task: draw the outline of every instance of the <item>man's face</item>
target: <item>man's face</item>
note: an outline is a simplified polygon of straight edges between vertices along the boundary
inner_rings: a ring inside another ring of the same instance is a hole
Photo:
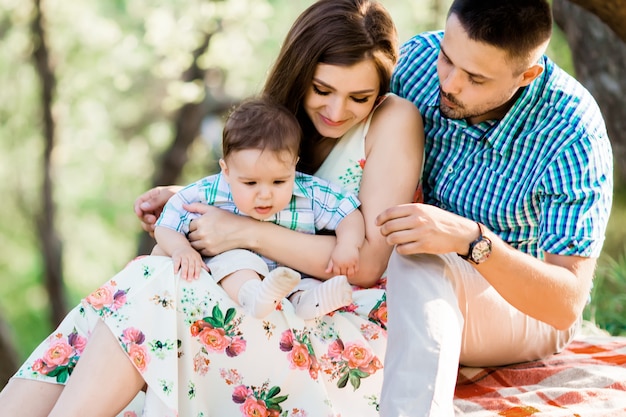
[[[506,51],[485,43],[478,42],[470,39],[456,16],[452,13],[447,21],[439,55],[437,62],[437,68],[441,90],[440,99],[440,110],[447,117],[454,119],[466,119],[473,124],[489,119],[502,118],[511,106],[512,99],[521,86],[525,85],[523,76],[513,62],[507,59]]]

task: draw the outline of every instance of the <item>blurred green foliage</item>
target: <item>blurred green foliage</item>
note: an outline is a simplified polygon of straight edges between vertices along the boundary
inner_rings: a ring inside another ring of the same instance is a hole
[[[121,269],[135,254],[140,229],[131,207],[135,198],[148,188],[159,155],[173,141],[173,118],[181,104],[201,99],[205,90],[192,83],[180,82],[182,73],[190,63],[191,54],[208,32],[216,31],[199,63],[207,70],[206,84],[214,97],[240,98],[258,91],[292,21],[313,0],[83,0],[79,2],[47,0],[43,2],[48,42],[58,83],[54,106],[58,142],[53,156],[55,199],[58,209],[57,227],[63,240],[65,281],[71,305]],[[39,86],[31,58],[33,43],[28,29],[33,12],[30,0],[0,0],[0,169],[0,192],[3,196],[0,212],[0,315],[10,322],[22,360],[52,329],[47,320],[48,299],[41,282],[42,263],[34,216],[40,206],[42,150]],[[621,299],[613,295],[625,292],[623,236],[608,235],[606,250],[616,261],[604,257],[594,291],[594,305],[590,312],[599,324],[611,330],[626,326],[609,324],[609,320],[618,320]],[[423,0],[419,1],[381,0],[397,22],[401,42],[420,31],[441,28],[449,1]],[[216,149],[220,133],[218,128],[207,128],[191,149],[181,184],[214,171]],[[549,53],[570,72],[572,67],[566,43],[557,33]],[[613,216],[623,223],[625,200],[622,196]],[[609,227],[611,234],[619,228]]]

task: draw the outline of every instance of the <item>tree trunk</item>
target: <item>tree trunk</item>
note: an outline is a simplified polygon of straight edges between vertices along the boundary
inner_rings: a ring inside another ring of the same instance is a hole
[[[619,178],[626,182],[626,97],[626,44],[620,40],[614,32],[596,16],[576,5],[566,0],[553,0],[553,9],[556,23],[563,29],[571,49],[577,78],[594,96],[600,107],[606,122],[608,131],[613,147],[616,172]],[[600,4],[614,4],[618,2],[614,1]],[[626,28],[626,24],[622,23],[622,27]]]
[[[572,2],[582,7],[597,16],[610,27],[623,42],[626,42],[626,0],[569,0]],[[557,4],[557,1],[552,2]]]
[[[178,113],[175,121],[176,131],[175,137],[171,145],[162,155],[161,162],[154,174],[152,186],[176,184],[185,164],[188,160],[188,150],[198,135],[203,118],[210,114],[219,114],[224,112],[232,105],[232,101],[217,101],[211,96],[210,91],[206,89],[206,95],[203,101],[187,103],[182,106]],[[212,37],[216,32],[206,33],[202,44],[193,52],[193,60],[190,66],[183,74],[181,78],[186,82],[198,81],[204,83],[206,71],[198,66],[198,58],[205,52],[209,45]],[[143,233],[140,238],[138,250],[138,255],[149,254],[155,243],[154,239],[150,237],[147,233]]]
[[[41,83],[41,105],[43,129],[43,137],[45,142],[43,158],[42,199],[41,211],[37,216],[37,224],[41,248],[44,259],[44,280],[48,293],[51,306],[51,318],[52,326],[56,327],[66,314],[66,299],[63,284],[62,261],[62,244],[55,227],[56,209],[53,198],[52,165],[51,157],[55,144],[55,126],[52,109],[56,79],[50,62],[45,33],[41,4],[41,0],[34,0],[34,15],[31,27],[34,48],[33,53],[34,64]]]
[[[14,346],[12,342],[12,338],[10,334],[8,326],[2,316],[0,314],[0,390],[5,386],[9,379],[16,371],[18,367],[18,357]]]

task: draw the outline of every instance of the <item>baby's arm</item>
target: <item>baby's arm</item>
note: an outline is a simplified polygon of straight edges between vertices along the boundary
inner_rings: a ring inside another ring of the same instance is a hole
[[[345,275],[350,278],[358,272],[359,258],[359,251],[364,242],[365,234],[365,223],[361,211],[357,209],[352,212],[343,219],[338,225],[335,231],[336,235],[336,245],[332,252],[331,257],[326,272],[336,275]]]
[[[208,271],[208,268],[204,262],[201,255],[191,246],[185,235],[167,227],[160,226],[156,226],[154,234],[159,248],[172,258],[174,266],[174,273],[181,271],[181,278],[190,281],[199,278],[200,270],[204,269]]]

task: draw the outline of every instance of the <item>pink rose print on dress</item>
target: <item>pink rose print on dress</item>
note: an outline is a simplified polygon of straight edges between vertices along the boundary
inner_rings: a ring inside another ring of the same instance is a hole
[[[310,341],[309,334],[303,331],[293,330],[285,330],[281,335],[279,346],[280,350],[288,353],[287,357],[289,361],[291,369],[296,369],[308,371],[310,376],[314,380],[318,378],[319,368],[319,364],[316,358]]]
[[[264,383],[261,387],[248,386],[242,385],[236,386],[233,391],[232,398],[233,402],[240,404],[240,410],[243,417],[279,417],[282,412],[281,402],[287,401],[288,395],[278,396],[281,390],[276,386],[269,388],[268,383]]]
[[[78,334],[76,329],[65,338],[60,333],[50,337],[50,344],[48,348],[44,353],[43,357],[36,360],[32,366],[32,371],[51,377],[55,377],[57,382],[64,383],[72,373],[75,366],[86,345],[86,339]]]
[[[101,317],[107,317],[122,307],[126,303],[127,299],[126,295],[129,290],[116,289],[117,284],[113,279],[106,284],[102,286],[93,292],[82,301],[84,306],[90,305]]]
[[[386,330],[387,318],[387,310],[386,297],[386,293],[384,293],[381,299],[377,302],[368,315],[368,319],[372,322],[379,325],[381,328]]]
[[[355,391],[360,387],[361,379],[365,378],[373,374],[382,368],[382,363],[371,351],[368,347],[360,342],[353,342],[345,343],[340,339],[336,339],[329,347],[326,355],[322,357],[324,372],[330,375],[330,379],[337,379],[337,386],[344,389],[349,381]]]
[[[234,357],[239,355],[245,351],[246,347],[246,341],[238,327],[242,318],[235,319],[236,311],[234,308],[228,308],[225,315],[217,305],[213,307],[212,315],[196,321],[191,325],[190,330],[192,336],[197,337],[200,342],[207,351],[220,353],[223,352],[230,357]]]
[[[131,327],[123,330],[121,336],[117,337],[122,347],[128,355],[131,361],[139,371],[143,373],[146,369],[151,358],[146,347],[143,343],[145,342],[145,335],[139,329]]]

